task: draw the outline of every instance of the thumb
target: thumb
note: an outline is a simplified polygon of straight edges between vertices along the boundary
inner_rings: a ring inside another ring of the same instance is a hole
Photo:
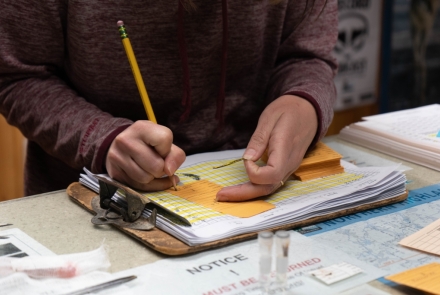
[[[258,124],[258,125],[250,140],[246,149],[243,155],[243,159],[252,161],[254,162],[261,158],[266,149],[267,148],[270,136],[270,132],[267,128],[267,126],[262,126],[262,124]]]

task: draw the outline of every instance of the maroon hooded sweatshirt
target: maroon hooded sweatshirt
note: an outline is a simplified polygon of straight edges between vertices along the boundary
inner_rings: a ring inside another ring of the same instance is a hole
[[[113,139],[136,120],[145,120],[146,116],[116,24],[118,20],[123,20],[133,47],[158,123],[169,127],[174,135],[174,143],[189,154],[211,151],[246,147],[264,107],[279,96],[289,94],[300,96],[312,103],[318,115],[319,127],[314,143],[324,135],[332,119],[332,107],[336,96],[333,80],[337,66],[331,52],[337,37],[337,0],[284,0],[274,5],[265,0],[222,0],[210,1],[194,0],[196,9],[186,10],[178,0],[145,1],[77,0],[72,1],[62,0],[32,1],[28,0],[3,0],[0,11],[0,113],[29,139],[25,171],[26,196],[66,188],[71,182],[77,181],[83,166],[96,173],[104,172],[106,153]]]

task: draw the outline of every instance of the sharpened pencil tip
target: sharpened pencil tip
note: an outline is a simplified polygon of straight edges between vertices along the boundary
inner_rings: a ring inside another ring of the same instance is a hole
[[[174,176],[170,176],[169,179],[171,180],[172,184],[173,187],[176,192],[178,190],[176,186],[175,179],[174,181]]]
[[[124,25],[124,22],[121,20],[120,19],[117,23],[118,28],[119,27]]]

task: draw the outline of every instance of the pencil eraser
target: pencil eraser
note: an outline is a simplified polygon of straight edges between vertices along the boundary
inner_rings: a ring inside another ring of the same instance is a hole
[[[124,24],[122,20],[119,20],[117,23],[118,28],[119,26],[123,26]]]

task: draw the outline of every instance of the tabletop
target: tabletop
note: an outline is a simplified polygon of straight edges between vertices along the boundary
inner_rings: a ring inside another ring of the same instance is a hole
[[[9,223],[13,225],[0,229],[18,228],[52,251],[57,254],[64,254],[89,251],[97,248],[104,243],[108,246],[109,256],[111,263],[110,272],[116,272],[154,262],[169,256],[155,252],[128,236],[109,226],[95,226],[91,222],[92,215],[79,206],[70,199],[64,190],[47,193],[8,201],[0,202],[0,223]],[[407,188],[411,190],[434,184],[440,182],[440,172],[427,168],[367,149],[341,140],[336,135],[322,139],[324,143],[338,142],[361,151],[408,166],[413,169],[404,171],[409,181]],[[409,294],[406,288],[393,288],[375,281],[370,284],[392,294]]]

